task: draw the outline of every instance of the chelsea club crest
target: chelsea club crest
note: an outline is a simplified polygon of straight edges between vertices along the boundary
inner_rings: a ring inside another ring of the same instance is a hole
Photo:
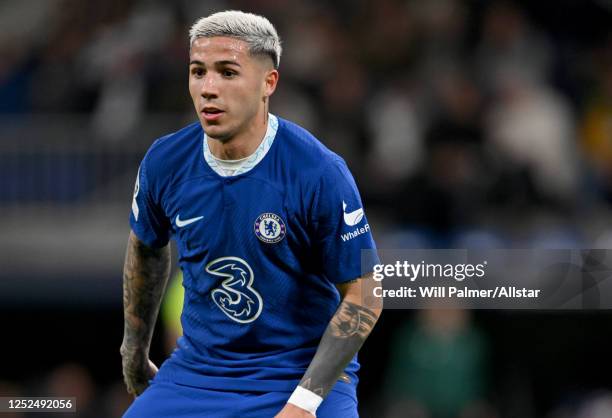
[[[277,215],[273,213],[263,213],[255,220],[254,229],[255,235],[263,242],[271,244],[280,242],[286,236],[286,227],[284,221]]]

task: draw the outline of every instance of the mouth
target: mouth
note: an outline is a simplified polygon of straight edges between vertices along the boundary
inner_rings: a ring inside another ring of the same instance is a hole
[[[222,110],[216,107],[210,106],[205,106],[201,111],[201,113],[206,121],[214,121],[220,118],[225,112]]]

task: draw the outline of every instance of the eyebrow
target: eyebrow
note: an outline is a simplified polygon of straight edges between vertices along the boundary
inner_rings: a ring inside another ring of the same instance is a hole
[[[234,65],[240,67],[242,66],[237,62],[232,60],[220,60],[222,61],[217,61],[213,64],[218,65]],[[204,66],[206,65],[201,61],[197,60],[191,60],[189,64],[190,65],[194,65],[192,64]]]

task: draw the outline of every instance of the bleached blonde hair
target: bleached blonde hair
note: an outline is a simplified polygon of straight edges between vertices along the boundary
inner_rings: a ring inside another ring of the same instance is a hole
[[[262,16],[235,10],[230,10],[212,14],[206,17],[201,18],[194,23],[189,32],[190,42],[190,48],[192,47],[195,40],[201,37],[208,37],[225,36],[239,39],[247,43],[249,47],[249,52],[253,55],[265,55],[271,58],[275,69],[278,69],[282,50],[280,39],[275,28],[266,18]]]

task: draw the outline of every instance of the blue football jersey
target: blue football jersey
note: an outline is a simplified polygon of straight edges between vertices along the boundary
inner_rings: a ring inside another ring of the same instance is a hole
[[[355,279],[372,270],[372,265],[361,266],[361,251],[375,246],[356,185],[344,161],[324,146],[306,130],[281,118],[273,118],[279,124],[266,156],[247,172],[227,177],[220,176],[205,160],[206,137],[199,122],[157,140],[150,148],[140,165],[130,219],[131,227],[140,240],[150,247],[164,247],[172,236],[176,240],[185,291],[184,307],[181,318],[184,335],[178,341],[178,347],[161,368],[156,378],[205,388],[227,390],[292,390],[303,375],[314,355],[322,335],[341,300],[335,284]],[[352,383],[356,385],[358,364],[356,357],[345,370]]]

